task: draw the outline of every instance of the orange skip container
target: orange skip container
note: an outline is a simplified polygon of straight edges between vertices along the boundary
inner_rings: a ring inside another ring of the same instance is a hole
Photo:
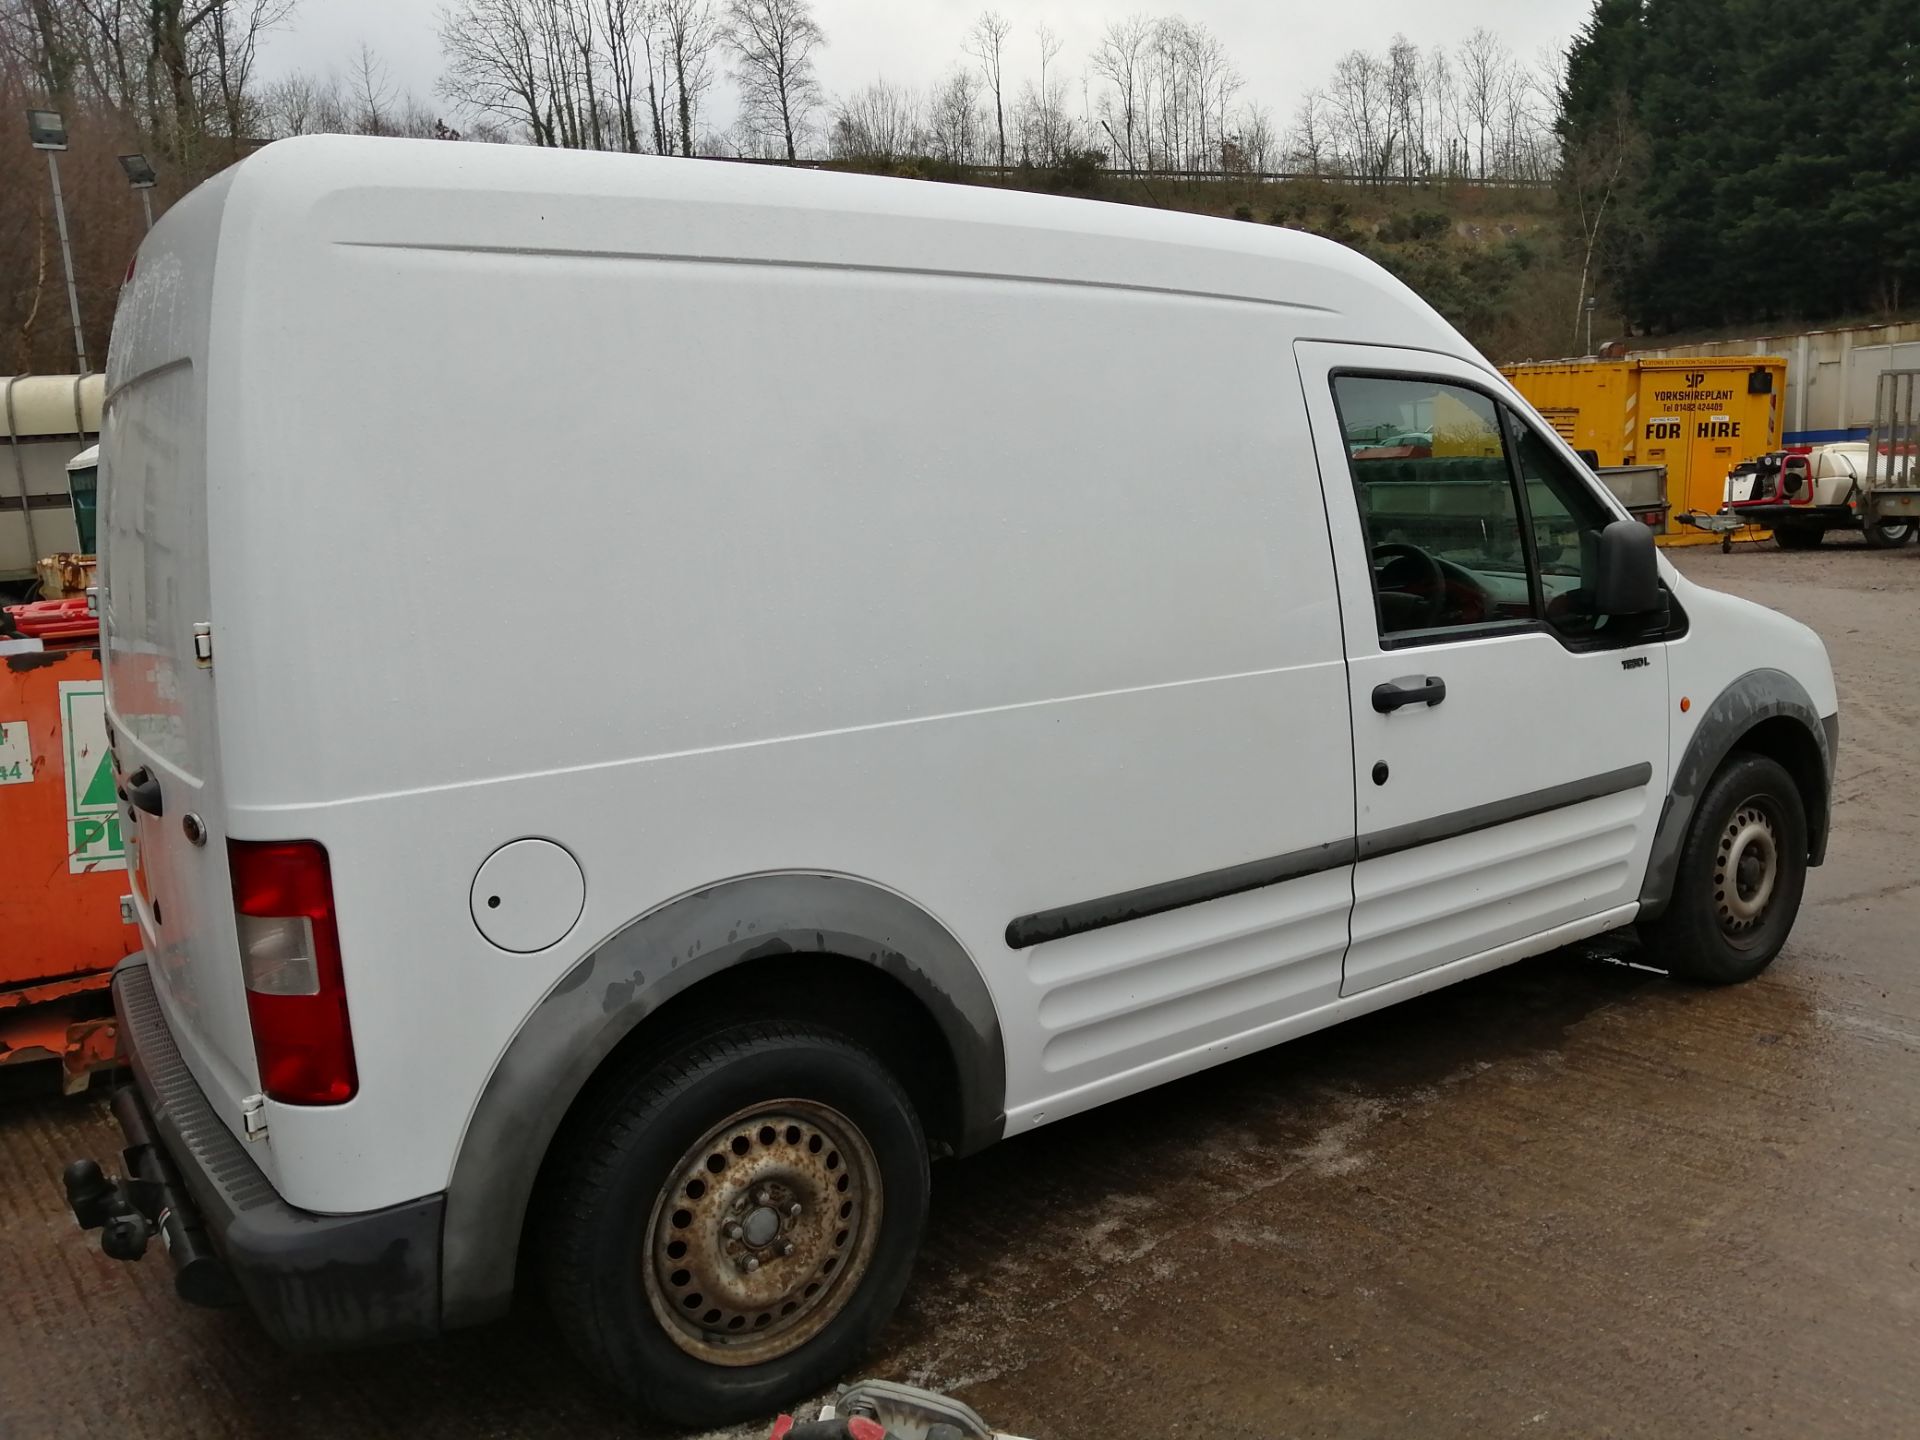
[[[36,1060],[61,1060],[66,1090],[84,1089],[90,1071],[112,1062],[115,1041],[107,988],[113,965],[137,947],[137,931],[122,921],[119,900],[128,890],[120,814],[108,751],[97,637],[42,638],[43,650],[19,650],[20,641],[1,645],[0,666],[0,1065]]]

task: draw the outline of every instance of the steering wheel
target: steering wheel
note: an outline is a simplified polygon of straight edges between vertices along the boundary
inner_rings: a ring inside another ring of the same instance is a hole
[[[1447,598],[1446,578],[1438,559],[1416,545],[1396,542],[1374,545],[1372,553],[1376,574],[1376,588],[1383,600],[1389,595],[1420,602],[1421,610],[1412,623],[1394,628],[1428,628],[1440,624]],[[1389,576],[1396,562],[1408,561],[1418,573],[1412,580],[1389,585]]]

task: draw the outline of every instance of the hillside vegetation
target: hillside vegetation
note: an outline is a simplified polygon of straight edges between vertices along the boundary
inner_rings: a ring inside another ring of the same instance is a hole
[[[829,167],[950,182],[996,185],[1202,214],[1248,223],[1281,226],[1324,236],[1368,255],[1414,288],[1495,362],[1560,356],[1584,349],[1578,276],[1553,192],[1545,187],[1484,185],[1465,180],[1420,184],[1374,184],[1337,180],[1190,179],[1164,175],[1145,180],[1115,175],[1090,156],[1059,167],[1017,167],[1002,175],[915,156],[890,163],[831,161]]]

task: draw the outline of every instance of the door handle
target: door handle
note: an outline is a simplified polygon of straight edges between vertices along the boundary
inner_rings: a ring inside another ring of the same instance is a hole
[[[1403,685],[1384,683],[1375,687],[1371,694],[1371,703],[1376,713],[1387,714],[1413,704],[1424,704],[1430,708],[1443,702],[1447,692],[1445,681],[1439,677],[1427,676],[1424,683]]]
[[[147,767],[142,767],[126,780],[124,795],[129,804],[148,814],[159,818],[163,813],[163,799],[160,784]]]

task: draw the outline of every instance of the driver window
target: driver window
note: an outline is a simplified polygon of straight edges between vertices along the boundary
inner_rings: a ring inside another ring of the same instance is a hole
[[[1516,467],[1524,485],[1541,575],[1546,620],[1564,635],[1593,643],[1612,637],[1607,618],[1594,612],[1586,579],[1594,567],[1599,532],[1618,517],[1541,436],[1509,410],[1503,412],[1510,431]]]
[[[1332,382],[1360,510],[1370,549],[1379,631],[1383,639],[1449,638],[1449,632],[1534,623],[1536,617],[1519,506],[1495,403],[1477,391],[1433,380],[1343,374]]]

